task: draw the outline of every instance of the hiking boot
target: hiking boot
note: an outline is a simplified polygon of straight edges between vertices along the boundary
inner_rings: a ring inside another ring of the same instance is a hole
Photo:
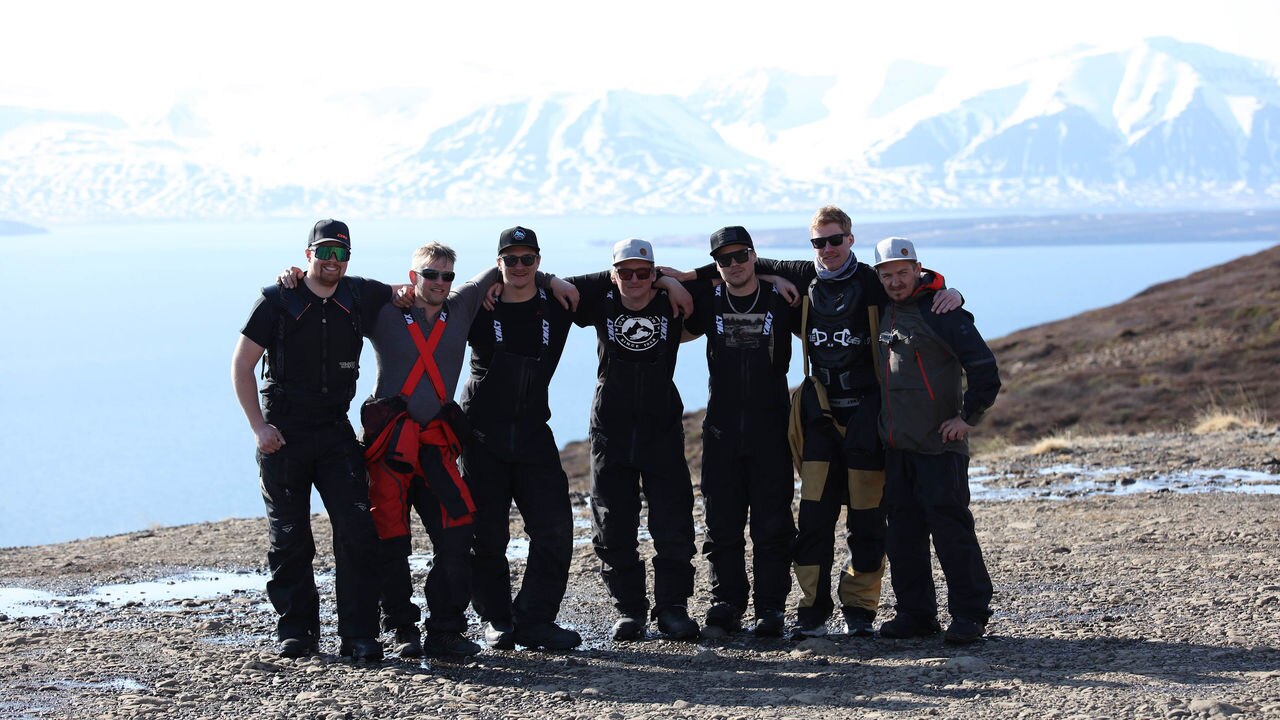
[[[421,634],[417,626],[407,626],[401,628],[397,628],[395,632],[394,650],[401,658],[416,658],[423,656],[423,650],[421,642]]]
[[[680,606],[673,606],[658,611],[656,615],[658,628],[668,639],[683,640],[696,640],[699,636],[699,624],[690,618],[685,608]]]
[[[339,654],[344,657],[350,657],[356,662],[367,662],[371,663],[380,661],[384,658],[383,648],[380,642],[372,638],[343,638],[340,645]]]
[[[962,645],[971,644],[982,640],[985,630],[985,626],[967,618],[961,617],[954,617],[944,636],[944,643],[951,645]]]
[[[741,611],[728,603],[721,603],[714,604],[707,612],[704,624],[709,628],[716,628],[726,633],[736,632],[741,629]]]
[[[809,638],[826,636],[829,632],[825,621],[820,622],[812,621],[801,621],[792,627],[790,634],[792,639],[801,640]]]
[[[875,613],[860,607],[850,607],[841,609],[845,622],[845,635],[852,637],[874,637],[874,632],[872,623],[875,617]]]
[[[514,650],[515,646],[513,626],[511,620],[501,619],[486,622],[483,632],[486,644],[491,648],[501,650]]]
[[[936,619],[921,620],[900,613],[894,618],[885,622],[880,626],[879,633],[881,637],[892,639],[906,639],[920,637],[925,637],[937,634],[941,629]]]
[[[615,641],[635,641],[643,639],[645,634],[646,621],[635,617],[627,616],[623,616],[613,625],[612,636]]]
[[[757,611],[757,618],[752,630],[753,635],[760,637],[777,638],[782,636],[784,632],[785,620],[784,612],[780,610]]]
[[[286,638],[280,641],[278,652],[279,656],[285,658],[300,658],[311,654],[316,651],[316,642],[311,638],[307,637],[305,638]]]
[[[480,645],[471,641],[458,632],[448,632],[428,631],[423,648],[426,653],[433,656],[471,657],[482,651]]]
[[[542,649],[554,651],[566,651],[575,648],[581,644],[582,640],[578,632],[558,626],[554,621],[516,628],[513,634],[514,640],[517,644],[532,649]]]

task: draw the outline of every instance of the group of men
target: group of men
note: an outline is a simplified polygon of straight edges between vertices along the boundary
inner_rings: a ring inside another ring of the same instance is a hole
[[[713,263],[688,273],[656,265],[652,244],[635,238],[616,243],[609,271],[563,279],[541,273],[538,235],[523,226],[501,232],[496,265],[453,290],[455,251],[433,242],[413,253],[408,285],[395,287],[345,274],[352,243],[346,224],[322,219],[308,236],[306,273],[286,273],[257,300],[233,357],[233,386],[256,438],[270,534],[268,595],[277,611],[281,655],[297,657],[318,650],[320,625],[309,515],[310,488],[317,488],[333,523],[340,652],[362,662],[380,660],[378,609],[400,655],[473,655],[481,648],[466,637],[468,603],[481,619],[486,645],[571,650],[582,636],[556,622],[568,582],[573,533],[568,483],[550,427],[547,391],[572,323],[596,329],[599,362],[590,423],[592,543],[618,616],[611,635],[617,642],[643,639],[651,619],[663,636],[684,641],[740,631],[750,602],[755,636],[782,637],[793,572],[802,592],[792,635],[823,635],[835,607],[831,594],[835,524],[846,505],[850,564],[842,573],[837,595],[849,635],[872,635],[887,550],[898,615],[880,626],[882,637],[918,637],[940,632],[928,550],[931,534],[948,584],[949,643],[978,641],[990,616],[991,587],[968,508],[966,435],[995,399],[1000,384],[994,360],[954,290],[945,290],[941,276],[923,269],[909,240],[891,237],[877,245],[874,268],[856,260],[850,217],[828,205],[812,221],[813,262],[757,259],[750,234],[742,227],[722,227],[709,238]],[[710,391],[702,436],[702,491],[712,600],[701,625],[688,614],[694,587],[694,495],[684,451],[683,406],[673,379],[680,343],[705,334]],[[434,561],[424,584],[428,615],[420,633],[409,568],[412,509],[431,538]],[[363,437],[358,440],[346,414],[354,395],[362,337],[369,337],[377,354],[378,385],[361,409]],[[522,585],[514,598],[506,552],[513,501],[530,542]],[[807,377],[793,399],[787,384],[792,335],[800,337]],[[637,535],[644,503],[653,544],[651,602]],[[473,348],[460,404],[453,401],[467,343]],[[799,514],[793,515],[794,467],[801,477]],[[264,386],[259,393],[254,367],[265,354]],[[747,528],[754,558],[750,580],[745,566]]]

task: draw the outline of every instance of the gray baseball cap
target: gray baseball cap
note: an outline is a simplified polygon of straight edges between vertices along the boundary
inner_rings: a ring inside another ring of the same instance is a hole
[[[909,240],[901,237],[891,237],[879,241],[875,247],[875,259],[873,266],[877,266],[890,262],[900,260],[907,260],[919,263],[913,243]]]
[[[617,242],[613,248],[613,265],[628,260],[643,260],[651,263],[655,262],[653,248],[650,242],[637,238],[631,238]]]

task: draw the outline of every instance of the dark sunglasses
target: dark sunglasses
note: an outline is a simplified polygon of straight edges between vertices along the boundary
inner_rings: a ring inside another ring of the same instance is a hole
[[[747,247],[737,251],[725,253],[715,256],[715,260],[718,265],[723,268],[727,268],[736,262],[744,265],[748,260],[750,255],[750,251]]]
[[[810,241],[814,249],[822,249],[824,244],[833,247],[841,245],[848,234],[843,233],[817,238],[812,238]]]
[[[316,259],[323,261],[334,260],[340,262],[345,262],[349,260],[351,253],[350,249],[345,247],[320,245],[313,248],[313,254]]]
[[[426,281],[434,281],[441,278],[444,282],[452,282],[455,278],[457,274],[453,271],[442,271],[430,268],[421,268],[418,272]]]
[[[520,264],[528,267],[533,266],[539,256],[536,254],[516,255],[508,254],[499,256],[506,267],[514,267]]]
[[[643,281],[649,279],[652,274],[652,268],[640,268],[636,269],[624,268],[616,268],[615,270],[621,280],[629,281],[633,278]]]

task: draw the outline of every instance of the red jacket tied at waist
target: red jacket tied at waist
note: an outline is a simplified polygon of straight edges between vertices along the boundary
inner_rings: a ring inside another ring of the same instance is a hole
[[[410,418],[407,413],[401,413],[369,444],[364,453],[369,482],[371,510],[378,535],[383,540],[410,535],[409,513],[411,505],[409,498],[410,483],[415,476],[423,478],[440,501],[442,521],[445,527],[469,524],[474,520],[475,505],[470,492],[458,469],[457,460],[461,451],[461,443],[448,424],[437,418],[424,426]],[[439,463],[443,472],[428,473],[422,460],[427,459],[428,468],[436,462],[436,453],[422,453],[426,447],[438,448]],[[433,476],[437,481],[447,477],[450,482],[432,482]]]

